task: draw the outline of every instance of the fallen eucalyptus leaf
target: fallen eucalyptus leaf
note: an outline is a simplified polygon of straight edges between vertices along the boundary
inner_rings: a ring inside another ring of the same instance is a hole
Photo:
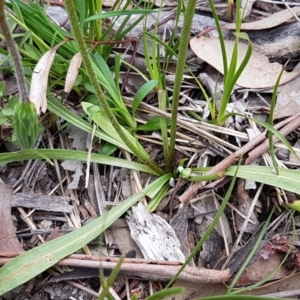
[[[297,7],[297,6],[292,8],[279,11],[279,12],[273,14],[268,17],[255,21],[252,22],[242,23],[241,28],[241,30],[259,30],[272,28],[281,25],[281,24],[286,22],[292,18],[294,18],[291,12],[291,11],[297,15],[299,15],[300,13],[300,7]],[[231,24],[227,24],[222,28],[235,30],[237,24],[233,23],[229,23]]]
[[[259,89],[266,88],[273,88],[283,67],[278,63],[270,63],[267,57],[253,50],[252,55],[249,62],[246,66],[241,75],[237,81],[237,85],[247,88]],[[210,38],[203,36],[195,37],[190,41],[191,48],[197,56],[212,66],[221,73],[224,74],[223,69],[223,62],[219,39],[215,38]],[[247,52],[248,46],[244,43],[239,43],[238,48],[238,60],[237,69],[240,65]],[[300,72],[288,72],[284,71],[279,84],[283,84],[295,78]],[[225,40],[225,43],[227,55],[227,60],[230,62],[235,41]]]

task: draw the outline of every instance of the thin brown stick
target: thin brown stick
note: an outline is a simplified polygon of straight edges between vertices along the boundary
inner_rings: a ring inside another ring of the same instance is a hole
[[[227,157],[207,172],[207,175],[209,175],[221,173],[225,170],[231,165],[235,162],[239,160],[240,156],[246,154],[250,151],[256,146],[266,140],[267,131],[265,131],[254,139],[250,141],[245,145],[241,148]],[[282,135],[286,132],[291,132],[289,130],[298,124],[300,117],[300,113],[297,114],[275,125],[274,128],[278,130],[287,124],[288,124],[282,131]],[[179,200],[183,203],[187,202],[193,195],[199,189],[204,186],[206,182],[201,181],[191,185],[180,197],[179,195]],[[293,124],[292,125],[291,128],[289,124]],[[263,153],[269,149],[267,148]]]
[[[120,275],[125,277],[126,276],[135,278],[139,277],[140,279],[158,281],[170,281],[177,273],[182,266],[177,262],[159,261],[155,261],[140,259],[127,259],[125,258],[121,266],[121,271]],[[223,270],[221,271],[187,266],[179,275],[178,279],[186,280],[198,283],[215,283],[228,281],[231,277],[229,269]],[[63,259],[58,262],[58,265],[63,265],[73,267],[101,268],[109,270],[113,270],[116,266],[118,262],[118,258],[100,257],[81,255],[72,255],[67,258]],[[13,256],[17,256],[19,253],[0,253],[0,265],[3,265],[9,262]]]

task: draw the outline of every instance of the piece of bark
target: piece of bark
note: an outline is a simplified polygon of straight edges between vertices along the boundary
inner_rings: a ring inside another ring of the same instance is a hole
[[[131,231],[131,235],[132,237],[140,248],[145,258],[148,259],[164,261],[163,260],[185,262],[185,257],[180,248],[180,243],[172,227],[163,219],[157,215],[148,213],[142,202],[137,205],[138,206],[132,207],[132,211],[126,219]]]
[[[1,195],[0,208],[0,252],[13,251],[17,252],[24,251],[16,236],[15,229],[12,219],[11,214],[11,202],[13,190],[12,188],[4,184],[0,183],[0,191]]]
[[[68,205],[69,198],[58,196],[54,196],[35,194],[36,193],[28,194],[22,193],[18,193],[12,196],[11,207],[18,207],[33,208],[39,210],[55,212],[71,213],[73,209],[72,205]]]

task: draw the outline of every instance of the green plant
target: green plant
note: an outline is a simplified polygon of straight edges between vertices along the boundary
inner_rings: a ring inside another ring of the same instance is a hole
[[[32,148],[35,144],[38,137],[39,131],[39,123],[36,109],[34,104],[29,101],[25,77],[21,60],[16,44],[14,40],[8,24],[6,20],[4,5],[4,1],[0,1],[0,28],[4,37],[7,47],[11,56],[16,76],[19,95],[19,102],[14,105],[13,110],[13,126],[15,137],[19,145],[25,149]]]
[[[94,1],[66,0],[66,4],[75,36],[57,50],[57,54],[50,76],[50,90],[53,85],[63,85],[66,67],[73,55],[80,50],[85,68],[80,71],[81,81],[75,89],[80,93],[89,92],[89,96],[81,103],[86,115],[82,118],[71,112],[51,94],[48,95],[48,109],[57,117],[71,123],[89,133],[93,132],[92,122],[98,126],[94,133],[97,137],[115,146],[99,154],[92,154],[90,160],[92,162],[140,171],[158,177],[154,182],[93,222],[69,234],[27,252],[16,258],[2,268],[0,274],[0,293],[4,293],[49,268],[62,258],[86,245],[90,241],[100,234],[132,206],[146,195],[152,199],[148,209],[154,210],[169,190],[169,180],[174,177],[189,181],[204,181],[216,179],[224,175],[233,177],[230,187],[213,222],[182,268],[188,263],[204,243],[223,212],[230,197],[236,177],[251,179],[299,193],[299,188],[295,181],[295,171],[279,169],[279,175],[275,174],[270,167],[230,167],[221,174],[205,176],[206,169],[185,169],[179,174],[173,164],[178,121],[179,93],[180,93],[191,24],[196,2],[195,0],[189,1],[185,9],[183,1],[179,2],[179,8],[185,11],[185,19],[180,42],[172,45],[172,41],[166,45],[153,34],[145,34],[143,38],[151,37],[153,41],[152,56],[146,51],[146,59],[149,72],[149,80],[145,74],[146,82],[138,91],[132,101],[132,110],[125,105],[119,85],[120,67],[122,61],[119,55],[115,55],[115,64],[111,69],[106,62],[112,45],[106,46],[102,43],[112,31],[102,32],[102,19],[111,16],[117,17],[125,13],[129,16],[132,12],[117,12],[101,13],[101,2]],[[19,50],[23,56],[23,66],[27,66],[27,76],[30,77],[32,72],[31,68],[44,52],[60,42],[69,38],[69,34],[51,24],[44,16],[38,5],[30,4],[40,23],[40,28],[29,19],[32,12],[21,0],[16,0],[9,4],[17,15],[8,15],[12,20],[24,29],[25,33],[20,36]],[[170,120],[160,117],[154,118],[152,123],[139,126],[136,121],[136,114],[143,99],[151,90],[156,89],[160,109],[165,112],[169,104],[166,90],[165,73],[169,61],[176,53],[179,49],[172,104],[172,112]],[[223,40],[224,82],[224,92],[217,120],[219,124],[223,123],[227,116],[225,111],[235,83],[245,66],[251,55],[252,46],[249,41],[248,52],[241,66],[237,68],[238,42],[240,38],[248,39],[240,33],[241,15],[239,8],[240,1],[237,1],[237,21],[236,45],[229,67]],[[0,153],[0,164],[29,159],[44,159],[49,162],[53,159],[87,161],[88,152],[53,149],[31,149],[12,153]],[[136,136],[136,130],[161,129],[165,160],[165,166],[158,165],[143,148]],[[13,99],[9,100],[7,108],[1,110],[0,119],[11,122],[17,116],[28,118],[28,116],[21,113],[13,114]],[[122,149],[135,155],[139,162],[133,162],[108,156],[117,149]],[[115,277],[116,271],[107,282],[103,282],[104,290],[102,297],[109,297],[107,291]],[[167,289],[149,298],[158,299],[179,290]],[[163,65],[158,58],[160,44],[167,50]],[[114,37],[120,40],[127,31],[122,25]],[[33,134],[28,140],[22,142],[28,146],[32,146]],[[217,114],[214,112],[216,104],[212,104],[211,109],[213,120]],[[277,134],[270,124],[266,126],[271,132]],[[17,126],[24,131],[24,124],[20,121]],[[222,46],[221,26],[218,25],[219,34]],[[213,13],[218,24],[216,12]],[[88,28],[96,28],[92,32]],[[0,92],[4,89],[2,84]],[[143,14],[148,12],[144,9]]]
[[[235,84],[245,68],[247,64],[250,59],[252,52],[252,44],[247,34],[240,32],[241,25],[242,21],[242,12],[240,8],[240,0],[236,0],[236,11],[235,22],[236,26],[235,37],[236,35],[235,43],[233,51],[229,65],[227,59],[227,53],[223,35],[221,27],[216,10],[215,9],[213,1],[209,0],[209,2],[215,21],[219,36],[220,44],[222,52],[223,66],[224,74],[223,85],[224,87],[219,109],[218,114],[216,120],[218,124],[223,124],[227,117],[226,112],[226,107],[230,100],[231,95]],[[248,43],[248,48],[247,52],[239,67],[238,64],[238,47],[239,39],[245,39]],[[214,121],[214,119],[216,108],[216,103],[209,104],[211,113]]]

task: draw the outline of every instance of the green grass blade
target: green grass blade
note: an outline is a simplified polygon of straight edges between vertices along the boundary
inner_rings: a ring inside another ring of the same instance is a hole
[[[88,152],[82,151],[73,150],[65,149],[30,149],[16,152],[6,153],[0,153],[0,166],[12,162],[17,161],[21,161],[33,159],[47,159],[72,160],[86,162],[87,160]],[[108,165],[140,171],[145,172],[149,174],[158,175],[157,173],[145,165],[136,162],[130,161],[123,159],[105,155],[93,153],[91,155],[91,162]]]
[[[102,86],[107,90],[111,97],[115,100],[119,98],[119,94],[115,84],[115,81],[112,75],[112,73],[107,64],[103,58],[99,53],[94,54],[90,53],[90,58],[93,64],[94,70],[99,81]]]
[[[225,82],[227,77],[228,71],[228,66],[226,50],[224,39],[224,38],[219,20],[217,12],[215,8],[213,0],[209,0],[209,4],[211,8],[212,12],[216,25],[220,41],[221,50],[222,54],[223,62],[224,76],[224,80]]]
[[[112,11],[106,12],[104,13],[91,16],[85,19],[85,22],[87,22],[100,19],[104,19],[114,17],[122,16],[127,15],[132,16],[130,15],[143,14],[149,14],[154,12],[158,12],[155,10],[147,9],[144,9],[140,10],[130,10]]]
[[[197,300],[286,300],[286,298],[270,297],[266,297],[246,295],[225,295],[221,296],[208,297],[202,298]]]
[[[168,134],[168,121],[164,118],[160,118],[161,133],[162,137],[163,145],[164,156],[166,164],[166,168],[167,172],[171,172],[173,164],[173,163],[174,162],[169,159],[171,155],[170,150],[171,152]],[[167,94],[166,90],[161,89],[163,90],[158,90],[158,97],[159,109],[163,111],[167,111]]]
[[[85,33],[83,34],[87,34],[87,33],[84,29],[84,24],[86,16],[86,5],[85,1],[80,0],[76,0],[76,9],[78,13],[78,16],[81,30]]]
[[[122,148],[127,150],[128,148],[126,144],[117,132],[111,125],[111,123],[109,119],[103,110],[98,106],[96,106],[92,104],[84,102],[82,102],[82,106],[84,110],[97,125],[109,136],[114,140],[120,144],[122,144]],[[150,158],[149,154],[146,151],[140,144],[137,139],[137,138],[130,134],[128,130],[127,130],[122,126],[120,124],[120,127],[123,132],[123,133],[131,143],[135,146],[135,150],[139,152],[134,154],[138,155],[137,156],[142,153],[149,158]]]
[[[227,105],[234,87],[238,79],[241,75],[249,61],[251,57],[253,49],[252,43],[251,42],[246,34],[239,34],[239,37],[248,40],[248,48],[246,54],[237,70],[233,72],[233,68],[232,70],[231,67],[227,74],[231,74],[233,75],[227,77],[227,80],[224,85],[224,90],[221,104],[218,117],[218,122],[220,123],[224,122],[224,119]],[[237,44],[236,43],[234,48],[237,52],[239,50],[236,48]],[[231,63],[233,61],[233,57],[232,59]],[[236,59],[237,61],[237,56]]]
[[[232,80],[233,83],[232,88],[232,90],[235,83],[236,83],[238,79],[241,75],[249,61],[251,57],[253,50],[253,46],[247,34],[245,33],[235,33],[235,34],[238,40],[240,38],[245,40],[248,41],[248,48],[244,58],[243,59],[240,65],[234,74]]]
[[[57,116],[69,122],[79,128],[89,133],[92,133],[92,128],[91,124],[88,123],[78,116],[72,113],[66,108],[51,94],[49,94],[48,97],[48,109],[52,112]],[[112,144],[124,149],[129,152],[131,152],[131,150],[125,145],[123,141],[121,142],[118,141],[113,138],[109,135],[96,129],[95,136],[100,138]]]
[[[163,299],[168,296],[171,296],[183,293],[185,290],[185,288],[181,287],[171,287],[173,288],[164,289],[155,293],[147,298],[146,300],[158,300]]]
[[[269,122],[270,126],[273,126],[273,120],[276,102],[277,93],[281,78],[283,74],[284,70],[284,68],[283,67],[276,81],[274,89],[272,96],[270,110],[269,118]],[[272,160],[273,165],[278,175],[278,165],[275,154],[275,150],[274,145],[273,136],[270,132],[268,136],[269,143],[269,147],[270,153]]]
[[[241,178],[252,180],[272,186],[280,188],[300,195],[300,185],[299,183],[300,173],[298,170],[294,170],[281,168],[278,169],[280,175],[277,175],[271,167],[259,166],[254,166],[248,165],[250,166],[240,166],[237,175],[240,179]],[[233,176],[235,173],[237,166],[230,166],[224,173],[224,175]]]
[[[184,20],[182,30],[182,34],[180,40],[178,55],[178,62],[176,66],[175,77],[175,82],[173,86],[172,106],[171,113],[172,117],[171,118],[170,139],[169,144],[169,156],[166,163],[167,166],[171,166],[173,162],[175,150],[176,137],[177,131],[177,124],[178,112],[180,93],[182,85],[182,82],[187,54],[189,42],[189,37],[190,33],[196,6],[198,0],[189,0],[184,14]]]
[[[20,22],[24,23],[24,21],[22,13],[19,7],[15,1],[12,1],[12,6],[13,10],[16,15],[16,16],[20,21]]]
[[[73,253],[84,246],[99,235],[111,225],[132,206],[147,195],[151,197],[156,194],[165,183],[169,180],[170,176],[169,173],[156,180],[140,192],[129,198],[115,207],[113,208],[102,216],[88,224],[76,230],[61,237],[55,239],[26,252],[15,258],[1,268],[0,273],[0,295],[1,295],[26,282],[57,263],[61,259]]]
[[[158,82],[157,80],[150,80],[144,84],[136,93],[133,100],[132,111],[132,115],[134,116],[139,105],[142,101],[156,86]]]

